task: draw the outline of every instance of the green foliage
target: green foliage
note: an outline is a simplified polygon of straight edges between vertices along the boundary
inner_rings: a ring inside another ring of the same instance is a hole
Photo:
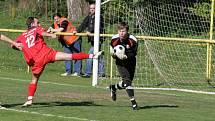
[[[194,7],[192,8],[190,8],[188,9],[197,15],[205,18],[209,18],[210,17],[211,5],[211,4],[207,2],[208,3],[205,2],[201,3],[194,3]]]

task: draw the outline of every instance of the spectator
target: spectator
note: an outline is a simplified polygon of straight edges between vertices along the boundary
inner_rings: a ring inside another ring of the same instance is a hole
[[[122,89],[126,89],[126,91],[131,101],[133,110],[138,110],[138,107],[134,97],[134,91],[132,87],[132,81],[134,77],[135,70],[136,64],[136,58],[138,45],[137,40],[134,36],[128,33],[129,27],[125,22],[121,22],[118,26],[118,34],[113,36],[110,45],[110,50],[112,57],[116,59],[116,65],[119,73],[122,79],[119,83],[112,85],[109,86],[111,92],[111,96],[113,101],[116,101],[116,93],[117,89],[121,90]],[[118,45],[120,45],[124,46],[125,50],[125,54],[117,55],[114,54],[113,48]]]
[[[77,32],[83,32],[85,29],[87,34],[94,33],[95,16],[95,4],[93,3],[94,4],[90,4],[90,11],[88,15],[86,16],[81,24],[78,28]],[[81,76],[87,78],[89,78],[90,77],[92,73],[92,69],[93,61],[92,59],[87,59],[85,71],[85,74]],[[100,56],[99,61],[98,74],[100,77],[104,77],[105,76],[104,65],[104,57],[102,56]],[[88,36],[88,42],[92,44],[91,45],[89,52],[91,55],[94,51],[94,37],[92,36]],[[103,18],[101,15],[100,22],[100,33],[103,33],[104,31],[104,27]],[[101,37],[99,44],[100,42],[99,48],[100,48],[103,41]]]
[[[52,38],[56,38],[56,35],[45,32],[41,25],[39,27],[39,22],[37,18],[33,17],[28,17],[26,24],[28,28],[28,30],[20,35],[16,38],[16,42],[21,43],[23,44],[22,50],[26,62],[30,67],[32,71],[32,79],[29,85],[28,90],[28,95],[27,100],[23,105],[23,107],[31,106],[32,104],[33,97],[36,91],[37,87],[38,81],[45,68],[46,64],[51,63],[57,61],[74,60],[78,60],[90,58],[98,58],[98,56],[102,53],[101,51],[95,54],[77,53],[70,54],[61,52],[59,52],[53,49],[48,47],[44,40],[43,36],[51,37]]]
[[[58,39],[60,43],[61,43],[64,48],[64,52],[69,54],[73,53],[77,53],[81,52],[81,38],[77,36],[60,36]],[[49,28],[47,32],[53,32],[51,33],[58,32],[71,32],[76,31],[76,29],[72,24],[70,21],[63,17],[58,13],[53,16],[54,20],[54,24]],[[69,75],[75,76],[79,76],[81,75],[82,61],[80,60],[74,60],[74,72],[72,75],[73,67],[73,61],[65,61],[65,73],[61,74],[61,76],[71,76]]]

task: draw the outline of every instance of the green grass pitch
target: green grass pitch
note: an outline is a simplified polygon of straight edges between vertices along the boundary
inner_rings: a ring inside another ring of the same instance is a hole
[[[20,121],[70,121],[80,121],[84,120],[88,121],[139,121],[188,121],[214,121],[214,107],[215,97],[212,95],[207,95],[167,91],[136,90],[135,90],[138,103],[140,107],[140,110],[136,111],[131,110],[130,103],[126,94],[125,91],[119,91],[118,93],[117,101],[113,102],[110,97],[110,93],[108,89],[92,87],[91,84],[91,79],[86,79],[79,77],[61,77],[54,71],[50,71],[55,65],[55,63],[48,66],[45,71],[39,82],[38,89],[35,96],[33,106],[26,108],[20,108],[26,99],[27,91],[27,87],[31,76],[24,70],[5,69],[1,69],[0,76],[0,101],[2,106],[6,107],[6,109],[0,109],[0,121],[9,121],[13,120]]]

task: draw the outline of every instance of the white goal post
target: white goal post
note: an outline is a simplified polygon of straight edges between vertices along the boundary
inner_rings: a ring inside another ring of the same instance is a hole
[[[99,50],[99,45],[100,29],[100,14],[101,0],[96,0],[96,7],[95,16],[95,20],[94,35],[94,53],[98,52]],[[93,59],[93,66],[94,64],[93,69],[93,75],[92,82],[92,86],[96,86],[97,84],[98,76],[98,72],[97,74],[98,70],[98,59]]]

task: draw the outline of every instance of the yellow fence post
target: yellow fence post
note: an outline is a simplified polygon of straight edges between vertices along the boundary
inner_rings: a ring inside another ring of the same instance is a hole
[[[213,44],[209,43],[207,45],[207,80],[210,81],[211,77],[211,66],[212,62],[211,64],[212,60],[212,45]],[[211,13],[210,28],[210,36],[209,40],[212,40],[213,38],[213,25],[214,19],[213,21],[214,17],[214,0],[212,0],[211,5]]]
[[[11,14],[12,18],[15,18],[16,14],[16,2],[17,1],[13,0],[11,6]]]

